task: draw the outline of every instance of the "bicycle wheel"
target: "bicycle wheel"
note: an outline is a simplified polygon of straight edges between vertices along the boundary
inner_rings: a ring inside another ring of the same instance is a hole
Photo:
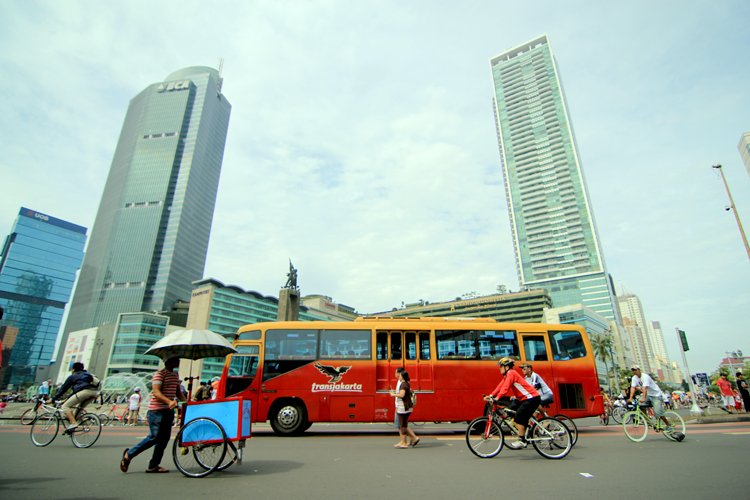
[[[612,419],[618,424],[622,424],[623,422],[623,416],[626,412],[625,408],[621,407],[617,407],[612,410]]]
[[[629,411],[624,414],[622,418],[623,422],[623,427],[625,434],[631,441],[640,442],[646,438],[648,431],[648,421],[646,416],[637,411]]]
[[[227,449],[227,440],[223,427],[213,419],[202,417],[190,421],[180,429],[174,441],[173,450],[173,458],[176,466],[186,477],[204,477],[216,470],[222,465]]]
[[[30,435],[32,441],[34,445],[41,447],[47,446],[54,440],[58,433],[59,429],[59,420],[56,414],[52,412],[45,412],[37,417],[32,424]]]
[[[110,421],[110,420],[109,416],[105,413],[101,413],[97,415],[102,426],[104,426],[109,425]]]
[[[567,426],[556,418],[547,417],[540,420],[533,427],[531,431],[531,443],[538,453],[544,457],[550,459],[560,459],[564,457],[569,453],[573,446],[571,434]]]
[[[518,431],[514,424],[510,423],[507,419],[502,419],[499,425],[501,431],[504,436],[513,436],[518,437]],[[523,449],[521,448],[515,448],[511,446],[507,446],[507,449],[512,450]]]
[[[30,425],[37,419],[38,414],[36,407],[32,408],[26,410],[22,415],[20,420],[22,425]]]
[[[472,453],[481,458],[491,458],[495,456],[503,449],[504,439],[501,429],[494,421],[490,421],[487,417],[478,417],[469,423],[466,432],[466,443]]]
[[[573,446],[577,443],[578,435],[578,430],[576,425],[574,421],[570,418],[562,414],[559,414],[553,417],[561,422],[567,427],[570,432],[571,438],[571,445]]]
[[[70,432],[71,439],[75,447],[80,448],[87,448],[93,445],[98,439],[101,433],[101,423],[97,415],[91,414],[85,414],[81,419],[79,424],[75,429]]]
[[[673,434],[679,432],[684,436],[686,431],[686,426],[684,421],[681,416],[677,413],[673,411],[667,411],[664,413],[664,417],[669,423],[669,427],[663,431],[666,438],[673,441],[678,441],[673,436]]]
[[[224,458],[221,464],[217,466],[216,470],[221,471],[225,470],[233,464],[239,461],[241,451],[239,451],[232,441],[227,441],[227,450]]]

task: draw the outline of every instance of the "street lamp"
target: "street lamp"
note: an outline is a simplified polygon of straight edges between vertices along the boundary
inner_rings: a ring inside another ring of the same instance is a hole
[[[712,166],[712,168],[717,169],[719,172],[726,189],[730,204],[725,210],[732,211],[735,217],[745,248],[747,254],[750,260],[750,247],[746,236],[738,213],[733,201],[729,187],[725,177],[723,173],[722,165],[717,164]]]

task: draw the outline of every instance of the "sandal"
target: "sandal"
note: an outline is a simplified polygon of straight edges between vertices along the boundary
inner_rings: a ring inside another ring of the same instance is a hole
[[[123,453],[122,458],[120,464],[120,470],[125,474],[128,470],[131,459],[130,458],[126,456],[128,451],[127,447]]]
[[[393,446],[395,447],[393,448],[402,449],[406,449],[410,446],[406,445],[402,445],[398,444]]]
[[[415,447],[419,444],[420,440],[420,438],[415,439],[410,445],[411,447]]]
[[[169,470],[162,467],[156,467],[158,468],[148,469],[144,472],[149,473],[167,473],[170,471]]]

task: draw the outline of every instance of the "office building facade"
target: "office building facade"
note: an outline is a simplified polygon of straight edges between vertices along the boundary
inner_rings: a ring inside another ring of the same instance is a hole
[[[162,82],[152,84],[131,100],[114,156],[94,225],[64,333],[116,322],[120,313],[144,311],[169,311],[177,300],[189,300],[193,281],[202,278],[212,221],[230,114],[231,106],[221,92],[222,80],[217,70],[206,67],[189,67],[171,74]]]
[[[17,333],[4,377],[5,384],[23,385],[37,382],[37,370],[46,371],[39,377],[46,377],[52,358],[65,307],[70,298],[77,272],[81,265],[87,233],[87,228],[26,208],[21,208],[9,235],[5,239],[0,256],[0,305],[6,311],[0,324],[17,328]]]
[[[463,299],[443,302],[418,304],[372,314],[372,316],[383,317],[452,317],[475,318],[489,318],[504,322],[542,323],[545,308],[549,308],[552,304],[549,296],[543,289],[523,292],[500,294],[495,294],[467,299]]]
[[[491,58],[491,65],[494,87],[494,108],[519,281],[522,288],[528,290],[542,288],[548,291],[555,307],[581,303],[607,319],[616,320],[617,316],[612,285],[607,274],[557,67],[547,37],[542,36]]]
[[[750,131],[742,134],[739,141],[738,146],[739,151],[747,172],[750,176]]]

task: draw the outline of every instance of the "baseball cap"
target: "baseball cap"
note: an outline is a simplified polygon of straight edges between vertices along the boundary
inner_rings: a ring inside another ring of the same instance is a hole
[[[140,392],[141,389],[139,387],[135,387],[137,388],[134,388],[134,392]]]
[[[532,367],[532,365],[530,363],[526,362],[523,363],[519,365],[522,368],[528,367]]]
[[[641,370],[641,368],[637,365],[633,365],[630,367],[631,371]]]

